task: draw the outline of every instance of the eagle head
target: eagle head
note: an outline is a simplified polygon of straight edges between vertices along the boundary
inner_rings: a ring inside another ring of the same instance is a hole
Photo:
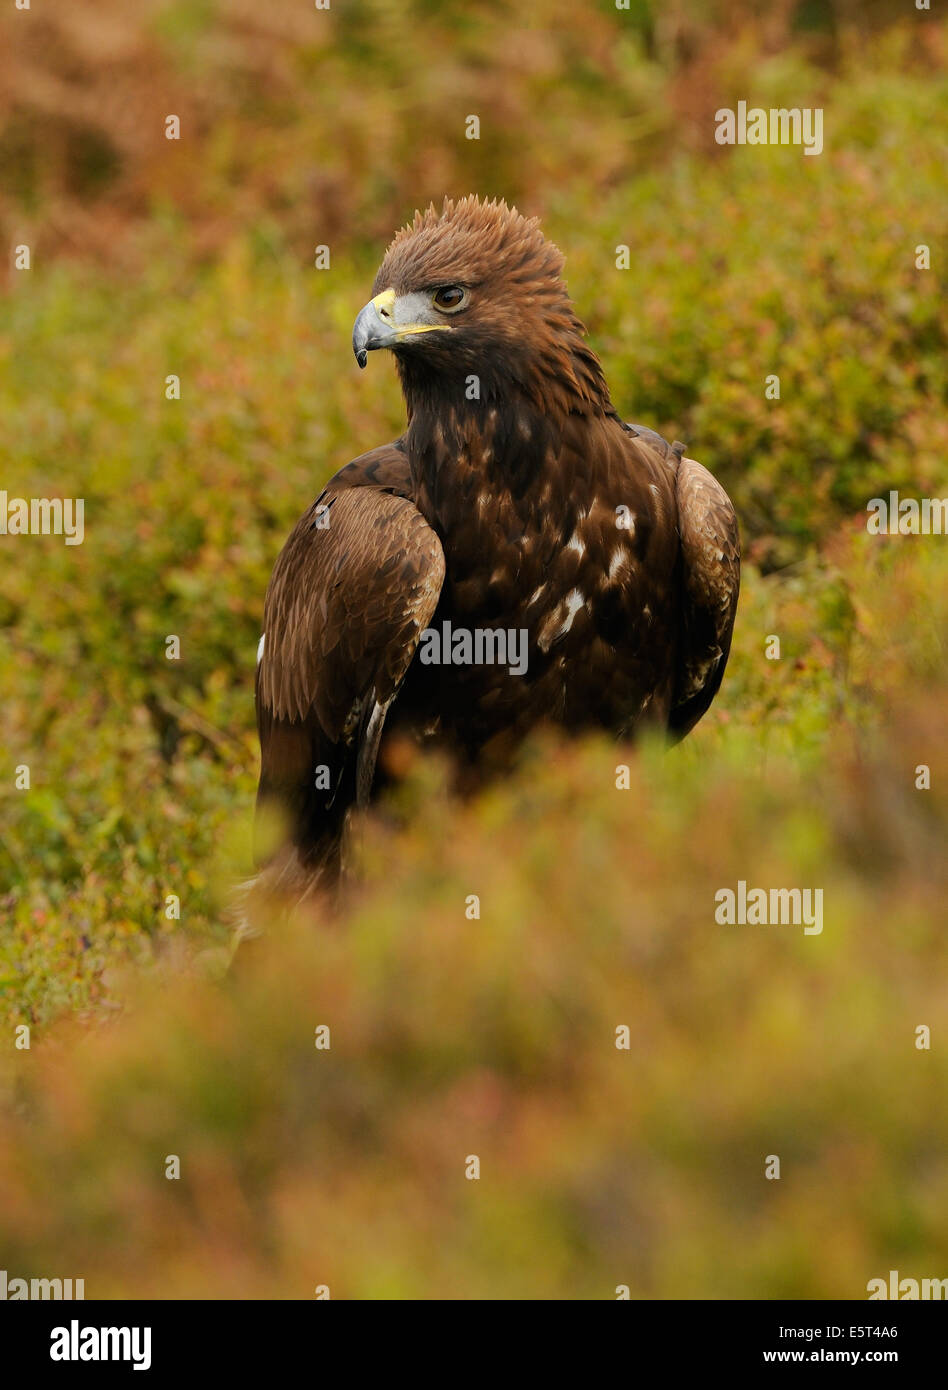
[[[478,399],[501,397],[516,389],[549,409],[559,401],[567,411],[611,408],[599,361],[584,342],[585,329],[575,314],[562,277],[563,255],[543,234],[536,218],[526,218],[502,201],[482,201],[473,196],[456,201],[446,199],[441,213],[431,206],[395,235],[377,274],[371,299],[360,312],[353,328],[353,350],[360,367],[365,367],[368,352],[383,347],[394,351],[409,407],[414,397],[448,390],[456,400],[474,376],[478,382]]]

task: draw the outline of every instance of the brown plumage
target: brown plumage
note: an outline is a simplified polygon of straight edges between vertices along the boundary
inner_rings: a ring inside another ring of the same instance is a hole
[[[339,877],[347,812],[369,800],[380,748],[395,735],[446,746],[466,780],[502,769],[527,733],[545,720],[573,732],[597,727],[628,738],[648,724],[680,739],[702,717],[720,684],[729,650],[740,581],[737,519],[726,493],[704,468],[650,430],[622,423],[561,279],[562,257],[532,221],[503,205],[470,198],[421,213],[394,238],[376,278],[372,300],[357,318],[352,344],[361,365],[375,347],[392,347],[406,400],[408,425],[402,438],[359,457],[336,474],[293,532],[274,569],[266,600],[256,694],[262,761],[258,805],[274,802],[287,818],[287,839],[268,867],[269,880],[300,896]],[[525,634],[526,670],[512,675],[513,661],[431,665],[433,645],[425,629],[440,634],[449,631]]]

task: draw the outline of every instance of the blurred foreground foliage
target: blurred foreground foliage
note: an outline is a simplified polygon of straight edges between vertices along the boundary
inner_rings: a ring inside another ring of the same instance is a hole
[[[445,799],[439,768],[420,763],[399,804],[368,825],[362,847],[364,880],[339,922],[301,920],[242,947],[227,973],[223,948],[194,955],[195,926],[149,940],[156,961],[145,982],[117,976],[124,1016],[94,1029],[59,1026],[30,1053],[2,1053],[8,1113],[0,1146],[3,1258],[11,1271],[83,1274],[89,1296],[310,1297],[325,1283],[336,1297],[611,1297],[622,1283],[637,1297],[864,1297],[866,1280],[892,1268],[935,1274],[944,1267],[948,1067],[937,1029],[945,1014],[948,953],[944,931],[946,794],[943,758],[929,793],[914,790],[913,765],[943,746],[944,658],[930,632],[902,626],[903,607],[939,594],[932,624],[948,618],[944,563],[858,539],[844,548],[859,584],[850,644],[791,648],[766,672],[744,644],[732,700],[700,738],[671,755],[649,746],[631,760],[631,789],[615,790],[617,749],[597,740],[574,750],[539,742],[516,779],[462,808]],[[753,884],[822,886],[825,929],[715,925],[714,892],[743,878]],[[768,587],[751,580],[744,632],[768,612]],[[855,693],[871,673],[877,704],[860,712]],[[936,1029],[931,1051],[914,1048],[920,1022]],[[763,1179],[768,1154],[781,1156],[781,1181]],[[168,1154],[182,1159],[181,1181],[165,1180]],[[480,1181],[465,1180],[467,1156],[480,1157]],[[314,1047],[318,1026],[329,1025],[331,1049]],[[466,918],[467,895],[480,897],[480,920]],[[620,1025],[630,1028],[629,1050],[614,1046]],[[802,621],[785,607],[788,634]]]
[[[0,802],[0,1266],[17,1275],[85,1277],[92,1295],[309,1297],[324,1282],[337,1297],[611,1297],[622,1282],[637,1296],[864,1297],[867,1280],[890,1269],[939,1277],[946,1265],[945,940],[947,539],[866,536],[865,501],[886,492],[948,494],[943,257],[946,83],[942,26],[849,31],[846,5],[782,6],[757,27],[741,7],[681,6],[674,24],[643,2],[617,38],[615,11],[548,4],[539,27],[505,47],[506,7],[481,6],[462,24],[442,6],[333,8],[328,31],[308,48],[295,7],[145,5],[49,8],[31,69],[0,58],[1,147],[21,173],[0,198],[5,239],[38,238],[34,271],[11,275],[0,318],[1,486],[12,496],[84,496],[86,542],[6,537],[0,574],[0,681],[5,755]],[[347,340],[387,237],[417,200],[471,190],[520,198],[566,251],[569,282],[623,414],[686,440],[736,498],[749,560],[729,675],[710,715],[677,751],[536,743],[515,778],[464,807],[446,797],[443,768],[419,761],[402,793],[364,826],[361,881],[339,920],[289,923],[231,954],[227,888],[247,870],[256,757],[251,680],[266,580],[282,540],[331,470],[402,429],[402,407],[390,363],[359,376]],[[714,148],[707,139],[714,107],[749,94],[762,105],[825,103],[827,151]],[[825,931],[715,925],[714,892],[737,884],[823,887]],[[384,87],[396,34],[412,15],[428,65],[405,64],[403,92]],[[148,123],[179,106],[203,137],[169,150]],[[466,110],[499,116],[481,147],[462,140]],[[308,269],[320,241],[332,242],[332,271]],[[445,25],[460,36],[458,52],[437,64]],[[933,244],[933,270],[914,269],[920,242]],[[21,1023],[32,1025],[31,1051],[9,1046]],[[165,1155],[181,1155],[182,1181],[165,1180]],[[31,790],[13,789],[12,767],[27,763]],[[932,1051],[913,1046],[920,1023],[934,1028]],[[481,1181],[464,1180],[466,1155],[481,1157]],[[768,373],[781,375],[781,400],[764,399]],[[783,1163],[780,1183],[762,1178],[771,1153]],[[181,401],[164,399],[168,374],[181,377]],[[768,635],[781,637],[781,661],[764,660]],[[631,789],[616,790],[616,764],[630,764]],[[319,1024],[331,1027],[331,1051],[313,1047]]]

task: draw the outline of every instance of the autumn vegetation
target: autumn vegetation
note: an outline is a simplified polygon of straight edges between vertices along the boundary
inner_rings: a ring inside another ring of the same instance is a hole
[[[87,1297],[286,1297],[525,1298],[708,1297],[865,1298],[867,1281],[894,1268],[920,1278],[948,1273],[948,948],[946,934],[948,536],[869,536],[865,506],[877,495],[948,496],[945,240],[948,209],[948,28],[933,15],[890,3],[665,3],[448,6],[435,0],[333,0],[329,12],[291,3],[60,0],[0,18],[0,486],[11,496],[83,496],[86,540],[0,536],[0,1265],[13,1275],[85,1277]],[[741,516],[746,562],[732,661],[715,707],[680,749],[536,740],[515,777],[465,804],[451,799],[443,766],[419,758],[401,790],[358,829],[358,879],[338,916],[302,915],[235,949],[228,898],[248,872],[256,770],[252,675],[268,573],[288,531],[338,465],[400,432],[403,406],[389,361],[357,372],[348,337],[390,234],[420,203],[474,190],[536,212],[566,255],[568,282],[623,414],[680,440],[724,481]],[[714,110],[739,101],[825,109],[825,152],[715,145]],[[714,894],[741,881],[824,889],[824,931],[716,924]],[[15,269],[13,247],[31,246],[31,270]],[[169,112],[181,117],[181,141],[163,138]],[[481,115],[481,141],[464,139],[470,112]]]

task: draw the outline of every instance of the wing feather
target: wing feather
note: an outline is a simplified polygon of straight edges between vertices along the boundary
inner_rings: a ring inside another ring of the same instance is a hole
[[[343,469],[295,527],[276,563],[265,600],[264,645],[256,676],[257,718],[261,747],[261,772],[257,807],[274,800],[289,818],[293,843],[312,863],[338,850],[345,810],[352,800],[364,801],[371,783],[384,715],[406,675],[421,636],[438,603],[445,567],[441,543],[412,502],[389,487]]]
[[[675,737],[682,738],[707,710],[722,681],[730,649],[740,585],[740,542],[737,516],[728,495],[712,474],[697,461],[683,456],[677,470],[677,495],[680,539],[683,568],[683,633],[675,695],[670,718],[670,730]]]

